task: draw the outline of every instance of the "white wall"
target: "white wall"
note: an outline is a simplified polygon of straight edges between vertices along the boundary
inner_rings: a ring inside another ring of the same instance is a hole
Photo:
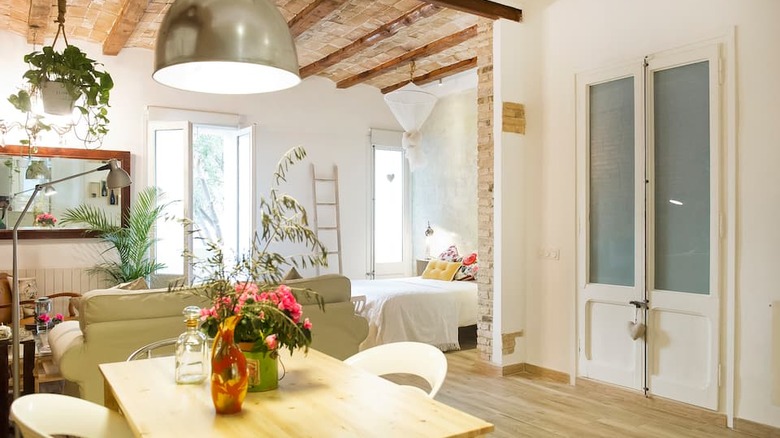
[[[476,88],[440,98],[431,114],[422,127],[422,149],[426,165],[412,172],[412,220],[413,254],[416,258],[425,258],[426,239],[430,248],[430,256],[435,257],[451,245],[455,245],[463,256],[477,250],[477,135]],[[435,233],[428,239],[423,235],[429,221]]]
[[[377,88],[361,85],[344,90],[338,90],[330,80],[314,77],[291,89],[269,94],[246,96],[220,96],[183,92],[159,85],[152,80],[153,51],[143,49],[125,49],[116,57],[102,57],[100,46],[72,40],[92,57],[105,64],[115,83],[111,98],[110,131],[104,142],[104,149],[132,151],[133,192],[147,185],[145,133],[145,108],[149,105],[241,114],[246,123],[257,123],[258,164],[261,187],[267,187],[271,170],[283,152],[296,145],[303,145],[316,164],[326,166],[336,163],[339,167],[344,258],[344,274],[363,279],[365,270],[367,165],[369,149],[367,138],[369,128],[400,129]],[[74,267],[91,265],[99,247],[92,241],[49,241],[21,242],[20,265],[25,266]],[[22,56],[32,50],[23,37],[6,31],[0,31],[0,56],[3,60],[3,67],[0,71],[0,96],[8,96],[15,91],[27,66],[22,62]],[[308,164],[296,167],[287,189],[311,210],[311,187]],[[1,241],[0,246],[0,268],[10,267],[11,241]],[[16,117],[18,112],[2,97],[0,103],[0,118]],[[21,135],[7,136],[8,143],[15,144]],[[57,145],[57,138],[50,138],[43,142],[48,145]],[[69,140],[69,147],[83,147],[74,140]]]
[[[780,228],[777,224],[780,208],[780,175],[777,171],[780,155],[778,140],[780,136],[780,58],[778,54],[780,2],[768,0],[703,0],[642,2],[619,0],[559,0],[543,11],[543,32],[539,41],[543,53],[541,67],[543,101],[541,159],[541,221],[538,226],[541,245],[561,247],[561,259],[536,273],[530,272],[539,288],[528,293],[528,332],[534,337],[527,350],[527,362],[572,373],[571,349],[574,333],[560,328],[574,319],[572,302],[575,298],[575,104],[574,75],[579,72],[728,34],[732,26],[736,26],[737,92],[737,189],[736,378],[735,417],[780,427],[780,405],[772,402],[772,382],[780,371],[772,367],[771,352],[780,348],[780,333],[773,333],[770,302],[780,300],[775,272],[780,261]]]

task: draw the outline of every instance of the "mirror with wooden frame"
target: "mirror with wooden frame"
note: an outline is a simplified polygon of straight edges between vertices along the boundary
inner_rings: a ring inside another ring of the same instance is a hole
[[[96,150],[43,147],[38,147],[36,152],[31,154],[28,147],[8,145],[0,149],[0,239],[11,239],[13,227],[37,185],[96,169],[112,158],[117,159],[123,169],[130,174],[130,151]],[[55,184],[56,195],[47,196],[43,193],[38,193],[21,223],[19,230],[19,239],[46,239],[91,237],[81,228],[74,224],[61,225],[58,220],[67,209],[74,208],[83,203],[103,209],[111,219],[124,226],[130,205],[130,187],[111,190],[104,184],[108,171],[99,171]]]

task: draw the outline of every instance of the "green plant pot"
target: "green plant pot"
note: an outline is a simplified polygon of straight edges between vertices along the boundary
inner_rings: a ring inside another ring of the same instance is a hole
[[[72,114],[75,102],[63,83],[58,81],[47,81],[42,83],[41,88],[41,96],[43,103],[44,112],[53,115],[68,115]]]
[[[247,361],[249,380],[248,392],[259,392],[273,390],[278,388],[278,358],[271,358],[269,353],[243,351]]]

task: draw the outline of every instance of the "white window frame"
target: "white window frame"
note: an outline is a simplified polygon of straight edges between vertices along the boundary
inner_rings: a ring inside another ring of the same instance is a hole
[[[171,129],[184,130],[187,143],[185,147],[186,155],[182,163],[175,163],[171,165],[183,165],[184,189],[185,195],[181,201],[181,208],[177,208],[185,218],[193,218],[193,177],[192,173],[194,125],[236,129],[236,139],[248,133],[251,137],[251,145],[248,158],[251,163],[249,188],[251,201],[250,212],[250,239],[257,228],[257,205],[256,196],[257,188],[256,144],[256,125],[244,126],[239,125],[239,115],[212,113],[157,107],[149,107],[147,118],[147,168],[149,185],[156,186],[156,174],[155,133],[160,130]],[[182,227],[182,239],[185,250],[193,250],[193,235]],[[190,264],[182,257],[182,271],[186,282],[193,278]],[[248,249],[249,242],[242,244],[238,242],[238,252]],[[154,245],[151,250],[152,256],[155,256],[156,248]],[[239,214],[236,225],[242,221]]]

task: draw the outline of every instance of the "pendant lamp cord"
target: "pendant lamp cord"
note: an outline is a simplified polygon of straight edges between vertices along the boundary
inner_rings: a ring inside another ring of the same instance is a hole
[[[53,42],[51,47],[54,47],[61,33],[67,47],[69,43],[66,36],[64,27],[66,10],[66,0],[58,0],[58,16],[55,22],[58,23],[57,33],[56,34]]]

